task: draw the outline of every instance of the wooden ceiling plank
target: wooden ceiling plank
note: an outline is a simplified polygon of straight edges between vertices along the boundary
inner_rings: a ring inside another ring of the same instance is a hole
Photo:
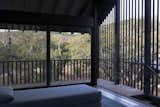
[[[37,14],[28,12],[24,12],[8,11],[4,11],[0,10],[0,14],[4,14],[1,16],[0,17],[0,23],[6,23],[19,24],[23,24],[40,25],[47,25],[45,26],[51,25],[68,26],[73,26],[86,27],[84,26],[88,27],[92,27],[93,25],[93,18],[89,17],[75,16],[59,15],[53,15],[38,13]]]

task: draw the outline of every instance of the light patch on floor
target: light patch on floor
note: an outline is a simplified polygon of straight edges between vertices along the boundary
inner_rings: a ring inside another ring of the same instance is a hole
[[[112,92],[111,91],[100,88],[98,88],[99,92],[100,90],[103,96],[112,100],[124,105],[126,107],[151,107],[151,106],[143,104],[134,100],[120,95]]]
[[[120,94],[128,97],[132,96],[143,95],[143,91],[124,85],[120,84],[119,85],[115,85],[114,82],[106,80],[98,79],[97,85],[98,87],[102,87],[108,90],[111,90],[112,91]]]

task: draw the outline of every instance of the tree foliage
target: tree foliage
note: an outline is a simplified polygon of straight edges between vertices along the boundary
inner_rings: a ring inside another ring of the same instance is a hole
[[[0,35],[1,39],[0,40],[0,60],[14,60],[21,59],[25,60],[30,59],[45,59],[46,57],[46,36],[45,32],[41,32],[25,31],[9,31],[11,32],[4,31],[2,32],[1,30]],[[67,59],[74,58],[78,59],[85,58],[89,58],[90,56],[90,35],[86,34],[81,34],[75,33],[77,34],[66,33],[62,33],[52,32],[51,35],[51,58],[54,59]],[[8,43],[11,42],[11,44]],[[8,38],[10,37],[11,39]]]

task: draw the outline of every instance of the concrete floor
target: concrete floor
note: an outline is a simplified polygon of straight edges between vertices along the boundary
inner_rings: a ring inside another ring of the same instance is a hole
[[[140,90],[127,86],[121,84],[117,85],[116,85],[112,82],[107,80],[103,80],[99,79],[97,85],[99,86],[97,87],[102,87],[108,90],[110,90],[114,92],[115,92],[128,97],[132,96],[143,95],[143,92]]]
[[[117,102],[115,102],[115,101],[103,96],[102,99],[102,107],[125,107],[125,106]]]
[[[108,90],[100,88],[97,89],[102,92],[102,107],[154,107],[154,106],[147,104],[145,104],[136,100],[135,99],[123,96]]]

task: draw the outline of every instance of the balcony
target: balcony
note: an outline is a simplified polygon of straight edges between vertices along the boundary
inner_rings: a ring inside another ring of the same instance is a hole
[[[46,85],[47,78],[46,65],[46,60],[18,60],[14,61],[0,61],[0,71],[2,71],[0,75],[0,85],[3,86],[12,86],[17,89],[22,88],[29,88],[42,87]],[[91,60],[89,59],[69,59],[65,60],[50,60],[51,64],[51,69],[52,67],[51,74],[51,85],[53,86],[70,84],[85,83],[89,83],[91,78]]]

